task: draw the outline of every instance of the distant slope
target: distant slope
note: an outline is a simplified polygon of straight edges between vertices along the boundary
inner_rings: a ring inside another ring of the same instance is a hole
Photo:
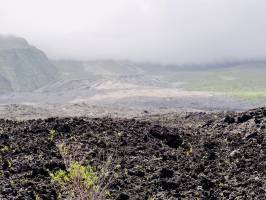
[[[168,81],[175,82],[180,81],[184,83],[183,88],[190,91],[198,91],[221,92],[238,98],[245,99],[255,101],[259,101],[266,102],[266,62],[259,61],[257,62],[250,62],[244,63],[237,65],[228,67],[212,68],[189,70],[178,71],[169,73],[164,75],[163,79]]]
[[[41,87],[56,79],[58,77],[58,73],[55,67],[48,59],[44,53],[38,49],[34,47],[29,45],[27,41],[22,38],[19,38],[11,36],[0,36],[0,75],[2,78],[2,82],[5,80],[9,82],[9,87],[7,86],[8,84],[6,83],[4,88],[0,87],[0,91],[3,91],[5,89],[11,89],[10,86],[12,87],[14,91],[30,91]]]
[[[61,74],[61,78],[64,79],[92,79],[109,76],[133,75],[139,74],[143,74],[144,72],[140,63],[136,63],[131,61],[109,60],[98,60],[84,61],[62,60],[55,60],[57,61],[53,61],[53,63]]]
[[[57,84],[56,86],[71,88],[78,86],[78,80],[83,79],[90,80],[80,82],[80,88],[85,88],[83,83],[88,83],[87,88],[93,88],[92,81],[96,81],[102,88],[115,90],[116,89],[128,87],[129,84],[140,87],[154,86],[159,87],[170,88],[174,87],[188,91],[214,92],[221,93],[238,98],[250,101],[254,101],[265,102],[266,98],[266,60],[250,60],[223,62],[210,64],[170,65],[166,65],[150,63],[140,63],[131,61],[107,60],[96,60],[94,61],[56,61],[55,64],[60,72],[66,76],[64,78],[74,79],[76,82],[64,82],[64,84]]]
[[[88,61],[68,60],[54,60],[53,63],[57,68],[61,72],[62,78],[79,79],[83,79],[93,75],[98,76],[130,75],[151,74],[156,74],[181,72],[193,72],[197,73],[200,71],[218,70],[221,69],[228,70],[236,68],[248,68],[248,70],[255,68],[265,68],[266,64],[266,60],[253,60],[231,61],[227,61],[214,63],[204,64],[180,64],[182,65],[174,64],[169,64],[171,65],[164,64],[145,62],[136,62],[128,60],[92,60]]]
[[[4,77],[0,75],[0,92],[5,92],[12,91],[12,88],[10,82],[4,78]]]

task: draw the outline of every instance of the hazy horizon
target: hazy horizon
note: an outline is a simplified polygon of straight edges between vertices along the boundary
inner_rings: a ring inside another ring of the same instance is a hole
[[[179,0],[175,1],[167,0],[125,0],[109,1],[101,0],[95,1],[89,0],[85,1],[81,0],[72,1],[52,0],[42,1],[38,0],[27,0],[23,1],[13,0],[6,1],[0,0],[1,5],[0,12],[0,33],[14,35],[25,38],[31,44],[44,51],[51,59],[95,60],[99,59],[132,60],[142,62],[154,62],[174,64],[191,63],[211,63],[226,60],[258,59],[266,58],[266,25],[265,0],[237,0],[233,1],[227,0]]]

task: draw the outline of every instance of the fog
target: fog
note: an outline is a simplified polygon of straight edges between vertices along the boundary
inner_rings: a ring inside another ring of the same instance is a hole
[[[260,0],[111,0],[22,0],[0,0],[0,33],[17,35],[25,38],[32,44],[45,51],[49,57],[56,59],[80,59],[84,60],[95,59],[128,59],[138,61],[143,61],[167,63],[198,63],[213,62],[231,59],[247,59],[266,58],[266,0]]]

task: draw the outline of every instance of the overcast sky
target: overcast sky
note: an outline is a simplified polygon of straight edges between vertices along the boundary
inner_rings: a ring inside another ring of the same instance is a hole
[[[210,62],[232,59],[266,58],[266,0],[0,0],[0,33],[18,35],[24,37],[32,44],[45,51],[50,58],[82,59],[129,59],[139,61],[145,61],[175,63]]]

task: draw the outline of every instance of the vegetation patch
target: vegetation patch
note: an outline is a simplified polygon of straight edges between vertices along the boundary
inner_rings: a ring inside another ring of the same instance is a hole
[[[79,199],[86,199],[90,200],[103,199],[103,198],[99,192],[100,189],[98,183],[99,179],[96,173],[96,169],[94,167],[88,166],[84,166],[77,162],[72,162],[74,163],[71,163],[68,171],[62,170],[57,171],[54,173],[50,173],[53,182],[55,182],[60,185],[61,191],[59,194],[68,197],[66,198]]]

